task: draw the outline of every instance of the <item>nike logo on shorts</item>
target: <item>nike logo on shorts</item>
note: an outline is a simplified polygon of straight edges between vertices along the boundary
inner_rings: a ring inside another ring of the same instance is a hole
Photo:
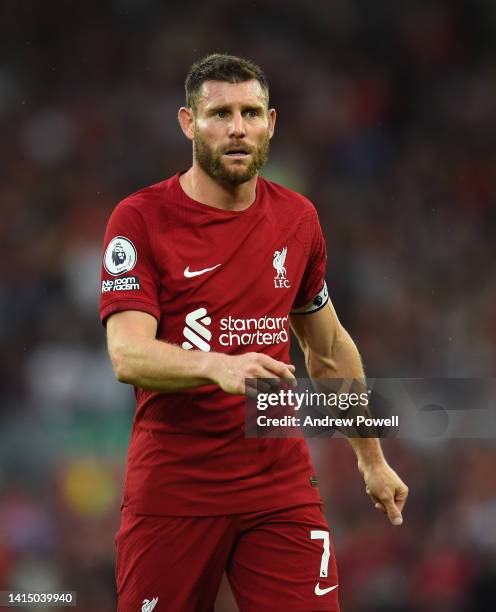
[[[338,587],[338,585],[337,584],[333,586],[327,588],[321,589],[319,583],[317,583],[315,587],[315,591],[314,591],[317,596],[322,596],[330,592]]]

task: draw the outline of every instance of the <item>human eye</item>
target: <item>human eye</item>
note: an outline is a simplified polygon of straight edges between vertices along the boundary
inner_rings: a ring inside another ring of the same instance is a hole
[[[218,118],[223,119],[227,117],[228,113],[226,110],[220,109],[215,112],[215,116]]]
[[[259,111],[256,109],[247,109],[245,112],[246,116],[249,118],[255,118],[259,116]]]

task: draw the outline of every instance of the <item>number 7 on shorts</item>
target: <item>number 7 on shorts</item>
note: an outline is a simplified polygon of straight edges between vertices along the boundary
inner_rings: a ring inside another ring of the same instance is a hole
[[[323,551],[321,560],[320,571],[320,577],[327,577],[328,573],[328,567],[330,555],[330,539],[329,532],[321,530],[312,530],[310,533],[312,540],[319,539],[323,539]]]

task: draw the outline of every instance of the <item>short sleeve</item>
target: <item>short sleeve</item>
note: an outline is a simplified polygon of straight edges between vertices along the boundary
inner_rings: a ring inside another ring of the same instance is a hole
[[[114,210],[107,225],[104,241],[101,274],[100,317],[104,326],[108,317],[113,313],[126,310],[139,310],[150,314],[159,320],[160,316],[159,295],[160,275],[155,263],[152,249],[144,221],[141,213],[132,202],[123,201]]]
[[[310,213],[305,221],[308,225],[308,235],[309,245],[307,262],[300,285],[292,309],[292,314],[303,314],[320,309],[328,301],[327,289],[325,283],[325,277],[327,261],[327,255],[325,239],[324,239],[316,210],[312,204]],[[294,311],[302,308],[311,302],[310,310],[300,310],[300,313]]]

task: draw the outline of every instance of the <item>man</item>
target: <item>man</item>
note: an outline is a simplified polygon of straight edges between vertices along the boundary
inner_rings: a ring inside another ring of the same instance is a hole
[[[105,235],[101,316],[107,328],[108,347],[117,380],[134,385],[137,405],[129,449],[120,529],[116,539],[119,610],[127,612],[152,609],[183,612],[212,610],[222,575],[225,570],[241,610],[338,610],[336,564],[306,443],[303,439],[258,439],[244,437],[245,379],[270,378],[294,381],[294,366],[289,363],[289,324],[302,346],[312,378],[364,378],[357,347],[340,324],[328,298],[324,278],[326,260],[325,245],[314,206],[304,197],[257,175],[267,159],[277,113],[269,107],[268,82],[259,67],[243,59],[216,53],[193,65],[186,81],[186,106],[178,110],[181,129],[194,146],[192,168],[125,198],[114,210]],[[351,439],[369,495],[394,524],[399,524],[408,489],[387,464],[376,439]],[[118,244],[121,255],[117,264],[112,257]]]

